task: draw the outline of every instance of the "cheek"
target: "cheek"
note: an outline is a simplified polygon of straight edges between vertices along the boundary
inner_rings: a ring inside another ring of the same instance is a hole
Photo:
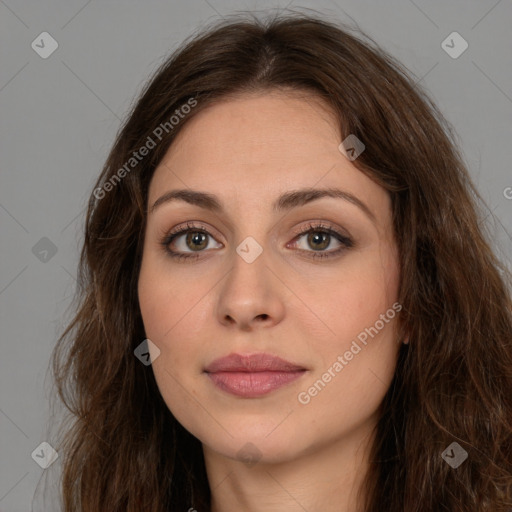
[[[181,415],[181,411],[192,411],[196,414],[200,414],[190,396],[194,394],[194,375],[196,366],[199,373],[201,352],[189,341],[198,338],[200,330],[204,331],[204,327],[197,322],[197,309],[193,307],[198,301],[194,299],[198,287],[185,287],[185,283],[179,283],[179,278],[172,279],[163,265],[149,255],[142,263],[138,284],[139,305],[146,335],[160,350],[159,356],[152,362],[152,369],[160,392],[169,409],[183,423],[192,428]],[[182,372],[185,367],[188,372]]]
[[[311,339],[315,340],[315,332],[324,345],[327,333],[328,347],[339,349],[365,329],[373,325],[392,305],[397,300],[399,277],[398,263],[393,252],[389,250],[383,251],[378,250],[352,254],[338,269],[332,268],[331,272],[324,272],[313,279],[304,279],[303,284],[304,310],[309,309],[317,315],[306,314],[301,317],[309,319],[308,332],[312,333]]]
[[[198,302],[197,296],[202,291],[193,278],[185,280],[175,270],[171,273],[169,264],[163,256],[145,250],[138,282],[138,291],[139,305],[147,337],[161,343],[179,329],[181,323],[194,308],[194,304]]]
[[[148,254],[142,262],[138,285],[139,305],[146,335],[160,350],[160,355],[153,365],[154,372],[158,381],[174,376],[181,381],[201,372],[204,355],[204,344],[209,342],[205,333],[209,332],[207,308],[208,300],[208,292],[213,286],[196,276],[184,276],[183,272],[169,271],[170,266],[157,255]]]
[[[146,336],[157,345],[160,351],[159,357],[153,361],[151,367],[160,393],[169,410],[183,427],[198,438],[204,437],[203,426],[211,424],[211,418],[204,412],[204,397],[201,393],[200,380],[205,362],[205,345],[211,342],[205,334],[209,332],[205,307],[207,300],[204,296],[211,287],[206,285],[197,286],[197,278],[193,285],[179,272],[171,275],[165,266],[156,262],[149,257],[142,265],[138,285],[139,303]]]
[[[335,274],[334,278],[325,289],[329,291],[323,299],[320,294],[314,300],[321,306],[322,316],[329,328],[329,335],[317,338],[315,349],[319,356],[319,364],[303,389],[302,403],[308,402],[310,408],[320,410],[329,409],[334,413],[327,420],[332,426],[338,423],[341,414],[349,423],[373,414],[388,389],[394,374],[399,347],[395,333],[396,319],[401,308],[397,303],[398,297],[399,269],[394,251],[376,252],[354,260],[344,268],[345,272]]]

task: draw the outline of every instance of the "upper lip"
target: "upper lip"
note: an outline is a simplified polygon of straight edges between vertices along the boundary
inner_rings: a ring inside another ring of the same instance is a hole
[[[243,355],[234,353],[215,360],[205,368],[205,373],[226,372],[255,372],[274,371],[289,372],[305,370],[305,368],[275,356],[264,353],[260,353],[248,355]]]

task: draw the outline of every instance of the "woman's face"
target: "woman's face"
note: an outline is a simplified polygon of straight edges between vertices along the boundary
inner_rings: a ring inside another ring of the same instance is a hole
[[[269,92],[230,99],[205,109],[187,123],[154,173],[149,189],[147,226],[138,289],[141,312],[147,337],[161,351],[151,364],[163,399],[177,420],[204,444],[205,449],[233,458],[273,462],[289,460],[355,437],[356,432],[368,432],[376,421],[378,407],[388,389],[394,373],[399,345],[395,335],[399,276],[398,255],[392,229],[391,204],[387,192],[357,169],[338,147],[341,142],[334,116],[316,98],[304,95]],[[257,357],[250,361],[234,358],[232,367],[211,366],[215,360],[234,354]],[[340,190],[339,197],[300,192],[305,191]],[[191,229],[170,241],[167,234],[187,225]],[[278,357],[294,365],[287,367],[264,358],[261,354]],[[177,190],[187,191],[179,198],[160,199]]]

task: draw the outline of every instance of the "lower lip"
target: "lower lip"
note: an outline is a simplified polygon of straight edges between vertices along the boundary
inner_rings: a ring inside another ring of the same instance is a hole
[[[217,387],[233,395],[250,398],[259,397],[267,394],[301,377],[307,371],[304,370],[290,372],[286,371],[238,372],[226,372],[206,373]]]

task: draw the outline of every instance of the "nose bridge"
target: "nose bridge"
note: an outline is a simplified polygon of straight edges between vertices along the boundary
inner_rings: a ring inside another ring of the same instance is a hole
[[[266,294],[266,288],[270,285],[269,280],[270,269],[268,268],[269,262],[269,247],[265,248],[252,237],[247,237],[237,246],[232,256],[232,267],[227,277],[226,284],[232,290],[225,290],[250,297],[254,300],[261,294]]]
[[[235,323],[246,328],[254,322],[263,319],[270,323],[278,322],[282,316],[284,311],[277,279],[270,267],[270,249],[263,247],[265,242],[259,243],[254,237],[246,237],[239,244],[233,252],[232,259],[232,266],[219,291],[218,306],[218,316],[221,323]]]

